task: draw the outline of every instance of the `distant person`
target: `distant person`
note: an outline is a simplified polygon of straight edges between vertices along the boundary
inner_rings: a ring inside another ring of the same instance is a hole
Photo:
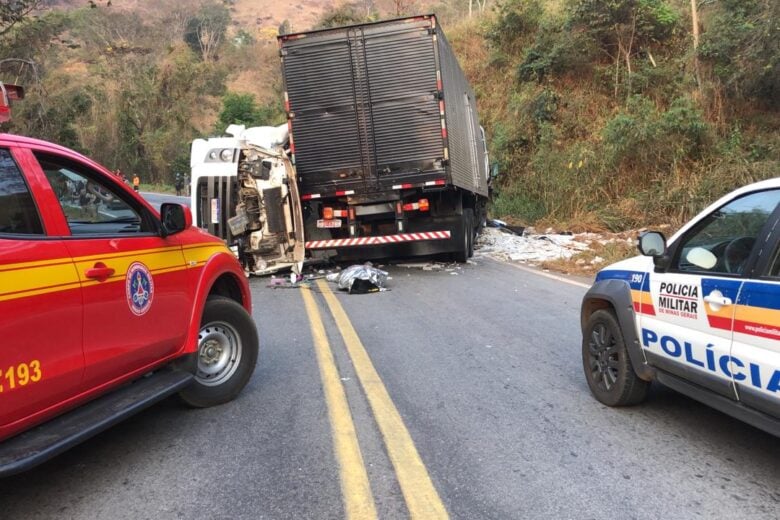
[[[181,196],[184,188],[184,178],[182,174],[180,173],[176,173],[175,178],[175,184],[176,194],[177,196]]]
[[[140,184],[140,179],[138,175],[134,174],[132,181],[134,191],[139,192]]]

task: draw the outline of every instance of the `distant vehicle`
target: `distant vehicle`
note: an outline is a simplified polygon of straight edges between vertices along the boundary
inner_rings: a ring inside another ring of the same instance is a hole
[[[0,337],[0,477],[26,470],[176,392],[188,404],[199,407],[221,404],[237,396],[253,373],[258,351],[257,331],[251,316],[251,297],[244,272],[223,241],[193,226],[189,208],[176,204],[163,204],[159,214],[116,175],[78,153],[48,142],[0,133]]]
[[[633,405],[645,399],[650,382],[654,380],[770,433],[780,436],[780,177],[744,187],[722,198],[689,222],[667,242],[659,232],[645,232],[639,239],[640,256],[614,264],[602,270],[583,300],[581,320],[583,334],[582,353],[586,378],[592,392],[599,401],[610,406]]]
[[[484,224],[489,193],[490,170],[484,131],[479,125],[475,97],[434,15],[279,36],[285,87],[285,106],[288,117],[287,131],[280,129],[277,141],[257,137],[274,129],[236,129],[231,137],[194,141],[192,151],[192,205],[197,225],[225,239],[238,255],[248,272],[260,274],[300,263],[305,251],[310,256],[362,257],[453,253],[457,260],[466,261],[473,253],[475,235]]]

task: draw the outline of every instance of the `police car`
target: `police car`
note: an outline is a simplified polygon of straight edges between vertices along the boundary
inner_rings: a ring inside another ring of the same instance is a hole
[[[612,265],[602,270],[583,300],[581,316],[583,365],[589,388],[599,401],[610,406],[636,405],[645,398],[650,382],[654,380],[775,435],[780,435],[780,177],[741,188],[717,201],[683,227],[667,242],[659,232],[647,232],[640,236],[638,247],[642,255]]]
[[[47,142],[0,133],[0,338],[0,476],[7,476],[32,467],[171,394],[179,394],[188,405],[203,407],[223,403],[237,396],[253,373],[258,351],[257,331],[251,316],[250,290],[241,266],[222,241],[193,226],[189,209],[177,204],[162,204],[160,214],[112,173],[78,153]],[[21,98],[22,90],[0,84],[0,119],[7,119],[8,91]]]

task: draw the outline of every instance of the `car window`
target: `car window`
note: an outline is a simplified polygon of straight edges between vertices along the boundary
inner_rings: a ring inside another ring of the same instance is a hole
[[[675,266],[679,271],[689,271],[731,274],[742,274],[755,244],[758,235],[780,202],[780,190],[768,190],[747,195],[735,200],[716,210],[690,231],[682,238]]]
[[[780,278],[780,245],[779,243],[774,256],[774,259],[770,265],[769,273],[769,277]]]
[[[20,170],[13,159],[9,151],[5,149],[0,149],[0,233],[15,234],[42,235],[43,231],[42,223],[30,191]]]
[[[63,210],[72,235],[101,235],[130,234],[148,231],[140,212],[127,201],[127,194],[123,194],[101,175],[80,165],[68,163],[53,157],[35,154]]]

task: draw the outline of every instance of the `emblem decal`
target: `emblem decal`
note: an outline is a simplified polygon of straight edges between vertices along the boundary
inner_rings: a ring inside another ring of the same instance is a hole
[[[153,300],[154,292],[154,285],[151,273],[143,263],[135,262],[129,266],[126,276],[126,293],[129,307],[132,313],[138,316],[145,314],[150,308]]]

